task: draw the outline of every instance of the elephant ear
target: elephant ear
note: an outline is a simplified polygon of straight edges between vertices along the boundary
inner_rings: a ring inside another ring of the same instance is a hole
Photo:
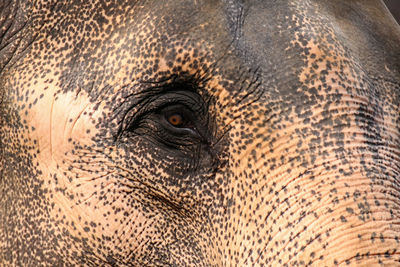
[[[34,39],[34,34],[29,30],[31,23],[32,1],[28,0],[27,1],[9,0],[1,0],[0,3],[0,77],[7,66],[12,65],[30,45]]]

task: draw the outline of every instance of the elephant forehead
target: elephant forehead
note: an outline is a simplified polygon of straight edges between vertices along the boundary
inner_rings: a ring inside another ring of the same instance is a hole
[[[238,74],[245,72],[256,72],[262,80],[264,93],[276,97],[298,97],[298,88],[304,85],[303,80],[298,80],[298,75],[304,75],[307,68],[315,61],[336,64],[347,60],[353,64],[349,71],[361,72],[358,64],[362,64],[367,73],[379,73],[381,64],[378,60],[364,55],[372,52],[366,45],[359,45],[359,41],[369,45],[372,38],[368,29],[353,21],[345,20],[337,21],[334,16],[338,11],[334,7],[283,1],[279,3],[265,2],[255,2],[248,6],[238,2],[183,1],[179,2],[167,1],[157,4],[130,1],[106,4],[100,1],[99,3],[73,3],[69,5],[61,3],[35,6],[34,32],[37,32],[32,47],[32,52],[19,72],[23,74],[30,72],[22,78],[34,81],[39,76],[47,76],[53,87],[56,79],[59,91],[84,90],[94,97],[117,87],[132,87],[139,82],[161,80],[168,76],[183,72],[209,74],[214,77],[217,71],[225,80],[237,82]],[[389,76],[395,77],[398,67],[387,61],[386,66]],[[392,46],[387,49],[380,44],[373,44],[385,51],[394,51],[393,42],[388,41],[386,46]],[[357,38],[352,37],[348,30],[357,29]],[[236,85],[228,87],[230,91],[243,89]],[[323,69],[308,68],[316,75]],[[382,52],[382,57],[389,58],[393,53],[387,55]],[[345,7],[341,7],[344,14],[349,14]],[[318,51],[310,52],[315,47]]]
[[[93,92],[93,87],[99,91],[98,84],[110,84],[115,80],[125,85],[139,81],[158,80],[177,72],[186,65],[198,68],[206,62],[211,62],[211,44],[206,40],[213,38],[224,38],[216,35],[224,34],[222,30],[209,30],[213,27],[220,27],[215,23],[211,23],[209,19],[214,16],[218,17],[218,8],[207,15],[206,7],[196,10],[200,7],[166,2],[159,5],[146,5],[133,2],[121,3],[102,6],[89,3],[85,5],[76,4],[64,9],[62,4],[57,4],[51,12],[45,15],[50,17],[38,30],[38,41],[34,43],[31,66],[37,71],[55,71],[55,77],[59,77],[61,90],[74,90],[78,88]],[[205,28],[214,33],[207,39]],[[38,13],[46,12],[39,8]],[[193,62],[195,58],[201,62]]]

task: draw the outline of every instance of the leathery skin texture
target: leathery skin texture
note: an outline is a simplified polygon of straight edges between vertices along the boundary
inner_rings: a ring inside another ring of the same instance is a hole
[[[400,266],[400,28],[381,1],[252,0],[170,0],[142,1],[124,0],[16,1],[4,0],[0,5],[0,266]]]

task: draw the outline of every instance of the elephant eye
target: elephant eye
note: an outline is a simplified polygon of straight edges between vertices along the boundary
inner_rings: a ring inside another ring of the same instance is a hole
[[[185,129],[195,131],[195,123],[196,125],[195,117],[194,113],[183,105],[174,105],[172,106],[168,106],[163,108],[160,112],[160,113],[163,117],[164,122],[167,122],[163,124],[168,129],[177,131],[181,131]]]
[[[184,118],[181,114],[177,113],[176,113],[167,116],[167,120],[172,126],[180,128],[181,127],[184,125]]]
[[[186,147],[201,143],[208,143],[208,125],[207,108],[202,99],[198,94],[188,91],[171,91],[165,94],[158,94],[149,98],[144,105],[135,110],[136,112],[126,124],[126,128],[123,128],[128,135],[135,135],[144,136],[165,144],[169,147],[181,149],[183,145]]]

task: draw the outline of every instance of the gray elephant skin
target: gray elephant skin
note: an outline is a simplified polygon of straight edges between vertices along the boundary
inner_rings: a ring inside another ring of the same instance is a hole
[[[381,0],[251,0],[157,0],[152,1],[122,0],[59,1],[51,0],[1,0],[0,5],[0,266],[348,266],[400,266],[400,27]]]

